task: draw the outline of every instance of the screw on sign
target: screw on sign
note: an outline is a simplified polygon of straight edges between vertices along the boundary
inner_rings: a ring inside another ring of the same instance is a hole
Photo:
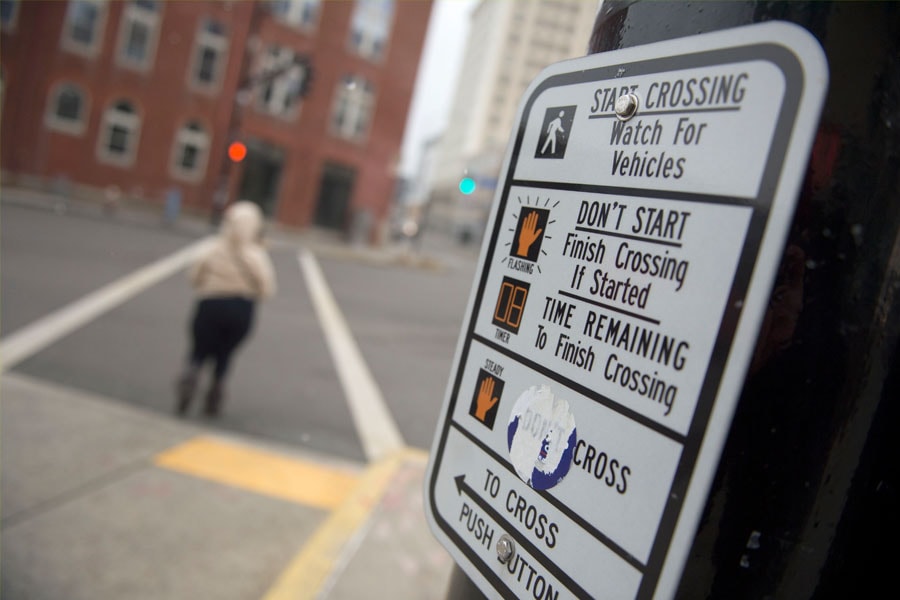
[[[512,559],[515,553],[515,545],[514,540],[504,533],[498,541],[496,547],[498,558],[502,563],[507,563]]]
[[[620,120],[624,121],[629,119],[636,114],[637,110],[639,107],[639,98],[634,94],[625,94],[617,99],[615,103],[615,109],[616,115]]]

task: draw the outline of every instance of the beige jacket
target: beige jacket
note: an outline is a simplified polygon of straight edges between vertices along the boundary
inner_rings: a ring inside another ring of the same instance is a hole
[[[269,256],[259,239],[263,223],[261,211],[255,203],[240,200],[228,208],[225,212],[220,233],[210,246],[199,258],[189,273],[197,298],[231,297],[235,296],[258,300],[270,297],[275,293],[276,285],[274,270]]]

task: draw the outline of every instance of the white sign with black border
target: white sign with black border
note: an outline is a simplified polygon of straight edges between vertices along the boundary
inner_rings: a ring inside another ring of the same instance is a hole
[[[820,45],[807,31],[790,23],[772,22],[599,54],[551,65],[526,90],[504,163],[426,475],[425,512],[433,532],[467,574],[488,596],[510,598],[667,598],[674,594],[703,509],[765,313],[806,168],[827,87],[828,67]]]

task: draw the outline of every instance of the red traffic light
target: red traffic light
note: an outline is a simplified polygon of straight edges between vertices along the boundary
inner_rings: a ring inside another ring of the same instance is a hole
[[[237,141],[230,143],[228,150],[228,155],[230,159],[234,162],[240,162],[246,157],[247,151],[246,145],[244,143]]]

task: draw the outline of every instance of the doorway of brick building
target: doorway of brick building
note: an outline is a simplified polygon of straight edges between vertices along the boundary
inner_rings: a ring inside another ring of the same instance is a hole
[[[327,228],[346,231],[349,224],[349,208],[356,176],[356,172],[353,168],[336,163],[326,163],[323,168],[320,184],[315,216],[315,225]]]
[[[284,153],[280,148],[259,140],[252,140],[247,142],[247,155],[243,162],[243,172],[239,192],[239,198],[253,201],[259,205],[266,216],[273,216],[276,212],[278,196],[284,160]]]

